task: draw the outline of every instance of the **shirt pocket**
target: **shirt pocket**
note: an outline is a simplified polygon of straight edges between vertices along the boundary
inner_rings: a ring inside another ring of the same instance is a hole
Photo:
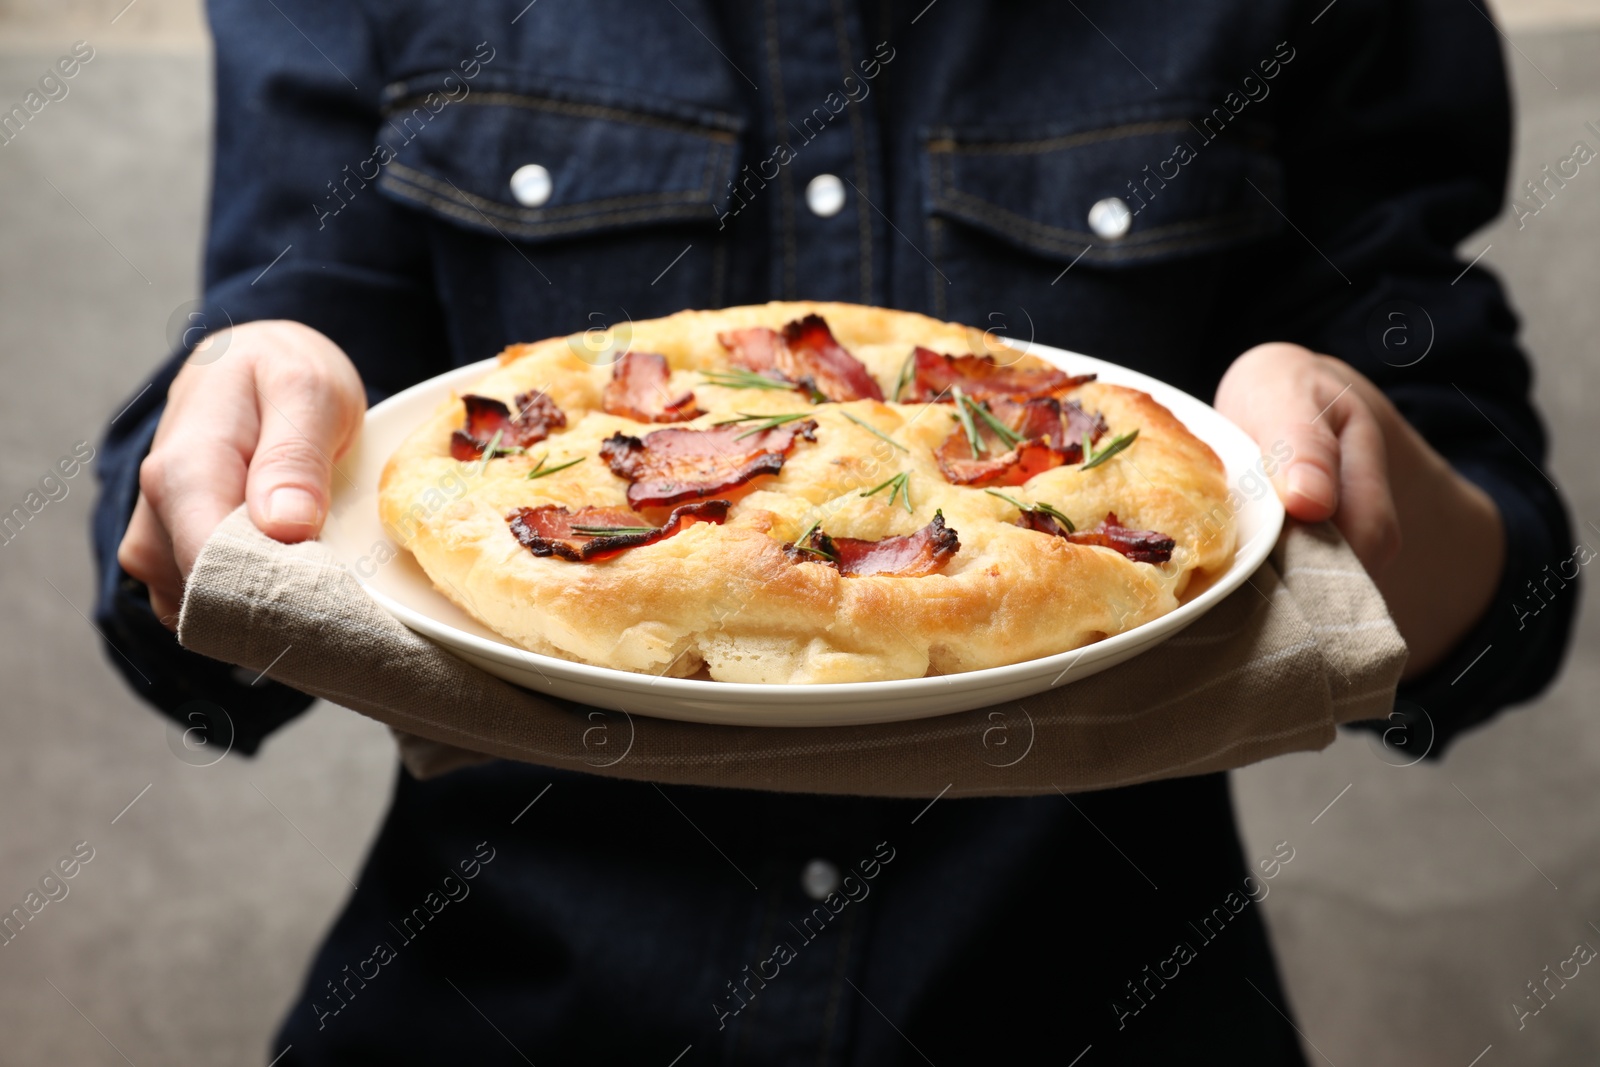
[[[1023,318],[1037,339],[1136,364],[1196,350],[1204,323],[1224,293],[1226,259],[1279,235],[1285,223],[1274,204],[1281,203],[1282,169],[1263,136],[1240,125],[1209,141],[1196,120],[1178,114],[1074,131],[935,127],[925,139],[925,201],[936,313],[965,322],[1004,319],[1014,337]]]
[[[437,284],[462,358],[478,358],[510,343],[717,304],[724,281],[722,257],[715,237],[737,163],[741,122],[731,114],[659,100],[636,100],[607,89],[576,96],[569,88],[486,74],[455,99],[431,88],[441,79],[424,76],[389,88],[383,131],[398,143],[376,182],[383,195],[429,219]]]

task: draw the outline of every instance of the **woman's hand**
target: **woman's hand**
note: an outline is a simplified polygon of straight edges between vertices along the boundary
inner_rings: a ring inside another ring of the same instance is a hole
[[[140,467],[140,495],[117,556],[122,569],[148,587],[152,608],[165,625],[174,630],[185,581],[204,542],[228,514],[246,500],[253,523],[269,536],[290,543],[316,537],[327,514],[333,463],[352,442],[365,408],[365,395],[357,370],[340,348],[315,329],[290,321],[258,321],[242,325],[208,339],[210,344],[228,346],[215,363],[185,365],[174,380],[149,454]]]
[[[1234,361],[1219,385],[1215,407],[1245,429],[1265,450],[1282,441],[1292,449],[1292,458],[1278,469],[1272,480],[1290,516],[1310,522],[1332,519],[1377,585],[1411,651],[1404,675],[1417,676],[1439,662],[1483,615],[1500,580],[1505,558],[1504,532],[1498,510],[1486,493],[1460,475],[1408,424],[1384,394],[1358,371],[1341,361],[1287,343],[1271,343],[1253,348]]]

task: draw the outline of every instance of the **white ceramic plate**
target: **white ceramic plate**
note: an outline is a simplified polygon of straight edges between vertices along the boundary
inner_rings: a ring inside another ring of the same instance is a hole
[[[1256,469],[1261,450],[1245,433],[1205,403],[1146,375],[1103,361],[1036,344],[1016,345],[1074,374],[1094,372],[1103,381],[1144,390],[1166,407],[1224,460],[1229,483],[1243,502],[1236,516],[1239,545],[1232,566],[1209,587],[1164,617],[1077,650],[1011,665],[946,676],[893,681],[804,685],[768,685],[657,677],[578,663],[521,650],[477,622],[440,594],[411,556],[388,539],[378,518],[377,485],[386,459],[452,390],[464,392],[498,364],[492,359],[444,374],[391,397],[368,412],[358,442],[339,465],[349,480],[336,476],[332,512],[322,538],[378,602],[405,625],[496,676],[535,691],[613,710],[695,722],[767,726],[827,726],[876,723],[936,716],[1017,699],[1085,678],[1148,650],[1187,627],[1245,582],[1266,558],[1277,539],[1284,517],[1282,506]]]

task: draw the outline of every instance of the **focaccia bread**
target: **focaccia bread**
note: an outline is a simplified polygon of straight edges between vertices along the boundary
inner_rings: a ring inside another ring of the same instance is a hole
[[[656,675],[765,683],[859,682],[971,671],[1068,651],[1162,616],[1230,565],[1235,538],[1222,462],[1166,409],[1143,392],[1075,377],[971,329],[908,313],[844,304],[775,303],[676,315],[608,331],[512,346],[470,394],[447,400],[390,458],[380,484],[380,513],[389,535],[410,551],[441,593],[502,636],[535,653]]]

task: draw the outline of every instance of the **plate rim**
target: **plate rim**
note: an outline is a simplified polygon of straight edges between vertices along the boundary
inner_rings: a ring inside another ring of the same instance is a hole
[[[870,681],[809,683],[755,683],[655,676],[550,656],[462,630],[399,601],[375,585],[357,576],[366,594],[408,628],[448,649],[454,644],[509,667],[549,669],[571,683],[637,695],[638,686],[647,685],[663,697],[696,698],[717,694],[714,704],[743,700],[788,705],[820,705],[841,700],[860,700],[876,694],[904,699],[915,695],[915,687],[935,691],[959,681],[963,688],[983,689],[1020,682],[1026,673],[1042,673],[1083,655],[1086,648],[1101,651],[1096,659],[1109,658],[1135,644],[1146,645],[1131,653],[1123,662],[1145,653],[1205,615],[1245,583],[1267,559],[1278,539],[1287,515],[1275,491],[1251,502],[1270,501],[1268,521],[1252,540],[1236,547],[1234,560],[1212,585],[1164,616],[1086,646],[1023,661],[954,674]],[[1239,435],[1259,452],[1260,448],[1242,429],[1212,406],[1173,385],[1121,364],[1044,344],[997,338],[1001,343],[1061,367],[1064,360],[1089,364],[1082,370],[1114,369],[1118,385],[1141,389],[1169,408],[1158,393],[1175,394],[1217,416],[1226,431]],[[444,372],[387,397],[364,414],[361,433],[365,433],[368,421],[427,394],[442,393],[464,379],[485,374],[502,365],[496,356]],[[1040,693],[1093,675],[1086,673],[1041,687]]]

